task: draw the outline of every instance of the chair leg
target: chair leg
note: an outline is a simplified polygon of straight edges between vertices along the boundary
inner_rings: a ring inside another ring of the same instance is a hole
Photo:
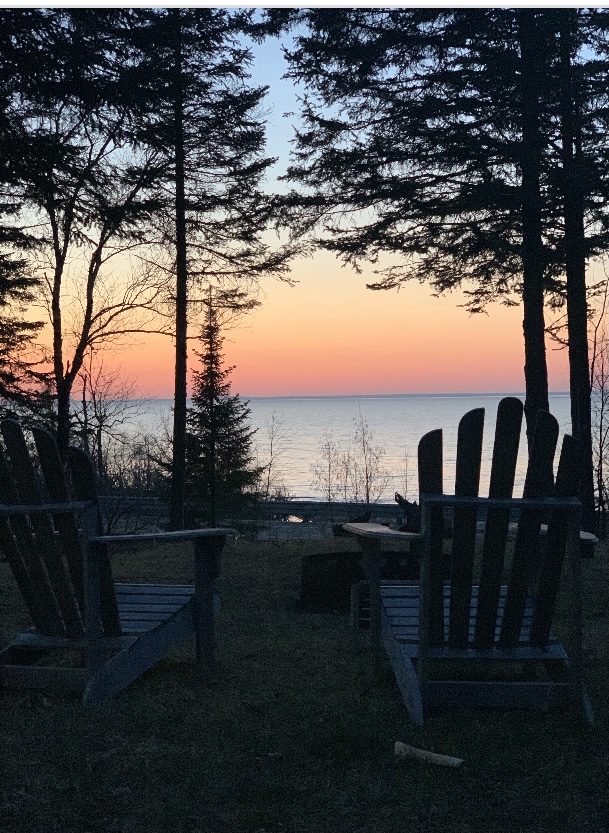
[[[423,699],[420,681],[411,659],[406,653],[403,647],[393,636],[390,626],[382,628],[382,642],[388,655],[405,706],[412,720],[415,725],[423,725],[424,719]]]
[[[86,687],[83,697],[83,703],[89,705],[102,703],[121,691],[152,667],[184,639],[194,632],[194,600],[192,600],[177,611],[161,625],[143,634],[130,645],[112,656],[92,675]]]

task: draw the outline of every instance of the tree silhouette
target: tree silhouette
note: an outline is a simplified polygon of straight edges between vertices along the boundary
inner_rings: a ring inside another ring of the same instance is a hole
[[[4,54],[6,95],[0,133],[4,154],[0,177],[13,204],[13,229],[27,235],[28,249],[23,251],[23,271],[38,279],[42,303],[46,308],[52,331],[51,362],[56,397],[58,445],[62,451],[67,447],[70,431],[70,401],[73,387],[88,350],[148,329],[161,288],[150,281],[149,275],[137,275],[121,284],[112,275],[111,263],[142,246],[144,226],[151,209],[152,156],[134,148],[129,131],[131,66],[110,35],[122,12],[86,10],[31,10],[12,9],[1,12]]]
[[[302,128],[297,132],[294,157],[286,178],[299,185],[285,200],[284,214],[296,234],[316,233],[319,245],[333,251],[357,269],[364,260],[376,264],[384,254],[392,255],[390,265],[380,269],[373,289],[394,288],[411,279],[429,282],[437,292],[463,285],[470,310],[479,312],[492,300],[523,304],[527,432],[531,440],[538,408],[548,409],[544,303],[563,304],[566,292],[569,310],[574,432],[585,441],[590,389],[583,384],[582,356],[587,363],[585,306],[585,260],[605,250],[609,242],[607,207],[607,12],[595,9],[569,10],[567,27],[563,9],[487,9],[329,9],[271,10],[267,16],[271,32],[296,22],[293,48],[287,51],[290,76],[303,83]]]
[[[266,171],[275,160],[264,156],[265,128],[261,105],[266,89],[248,84],[248,66],[252,56],[239,38],[251,15],[243,11],[215,8],[132,9],[133,23],[122,34],[134,50],[139,67],[140,125],[136,140],[155,152],[162,210],[157,216],[159,240],[175,254],[174,333],[176,353],[170,526],[176,530],[183,527],[185,477],[188,325],[200,295],[199,289],[214,281],[217,286],[242,288],[264,275],[286,276],[292,247],[270,246],[264,235],[274,216],[274,200],[260,188]]]
[[[188,411],[187,458],[187,494],[186,507],[190,522],[202,516],[213,527],[221,518],[240,512],[252,499],[253,491],[264,469],[254,465],[252,442],[255,431],[251,429],[249,422],[251,412],[247,402],[242,401],[238,394],[231,395],[230,375],[234,367],[224,367],[223,341],[214,300],[210,290],[205,312],[206,318],[199,337],[202,350],[197,353],[203,368],[193,374],[193,387],[192,406]]]

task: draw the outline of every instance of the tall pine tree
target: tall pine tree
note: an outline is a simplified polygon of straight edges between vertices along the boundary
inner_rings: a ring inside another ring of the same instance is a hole
[[[158,215],[159,237],[175,258],[175,368],[173,446],[170,523],[172,529],[184,528],[188,324],[193,304],[208,281],[238,289],[264,275],[285,276],[291,248],[270,246],[264,234],[274,216],[274,201],[260,186],[274,159],[265,156],[265,123],[261,107],[267,88],[251,85],[248,70],[252,57],[240,37],[252,13],[243,10],[200,8],[131,9],[132,23],[122,34],[137,55],[141,123],[136,140],[156,154],[159,194],[163,206]]]
[[[301,24],[288,55],[290,75],[304,84],[303,127],[296,135],[294,160],[287,177],[301,186],[286,199],[286,213],[297,234],[315,230],[321,244],[357,268],[362,261],[376,262],[384,253],[394,256],[372,288],[393,288],[410,279],[428,282],[438,291],[464,285],[471,310],[477,311],[496,298],[510,304],[523,301],[527,433],[531,439],[538,409],[548,407],[548,382],[545,355],[544,300],[562,304],[567,290],[569,305],[570,339],[570,359],[577,372],[570,375],[574,409],[573,432],[580,436],[588,453],[582,497],[590,505],[591,465],[585,425],[589,420],[589,395],[581,368],[586,362],[585,294],[582,290],[585,260],[608,249],[606,121],[607,105],[606,12],[584,8],[569,16],[568,27],[560,9],[329,9],[273,10],[269,15],[272,31],[293,20]]]
[[[0,13],[0,74],[3,80],[0,96],[0,181],[2,185],[0,200],[0,405],[3,411],[12,411],[15,407],[38,411],[49,406],[50,398],[46,392],[49,386],[49,376],[40,370],[42,364],[34,348],[35,336],[44,324],[28,319],[27,310],[35,296],[40,284],[32,269],[28,267],[28,257],[35,245],[35,237],[28,228],[32,222],[19,221],[24,201],[16,186],[19,178],[17,158],[21,159],[24,151],[22,138],[11,112],[15,101],[33,86],[42,87],[48,83],[48,75],[56,68],[38,64],[34,56],[43,51],[49,39],[51,27],[44,13],[40,9],[20,10],[8,10]]]
[[[263,469],[254,465],[252,442],[255,431],[251,429],[249,421],[251,412],[247,402],[241,400],[238,394],[231,395],[230,375],[234,367],[224,367],[223,338],[213,295],[210,288],[206,303],[205,320],[199,338],[203,350],[197,354],[203,368],[193,374],[192,406],[188,411],[188,428],[186,450],[186,500],[185,513],[190,524],[202,518],[212,526],[223,518],[237,515],[252,502],[256,484],[259,480]]]

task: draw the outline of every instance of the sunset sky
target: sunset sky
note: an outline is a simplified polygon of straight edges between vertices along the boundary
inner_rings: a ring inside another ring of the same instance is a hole
[[[365,288],[366,277],[341,268],[331,255],[324,253],[312,260],[296,263],[293,275],[300,281],[294,288],[270,280],[265,286],[267,297],[262,307],[242,321],[241,326],[226,333],[225,352],[228,364],[237,365],[232,375],[233,390],[245,396],[452,392],[518,392],[524,389],[521,309],[493,305],[487,315],[472,316],[457,304],[462,300],[457,293],[433,299],[428,287],[410,283],[397,292],[371,292]],[[136,377],[142,396],[172,397],[173,347],[169,339],[149,337],[146,343],[119,356],[124,371]],[[563,391],[569,389],[566,351],[547,350],[551,391]]]
[[[522,308],[489,307],[488,315],[472,316],[460,306],[464,300],[458,292],[434,299],[428,287],[409,282],[398,292],[372,292],[364,287],[373,277],[372,271],[359,275],[344,267],[332,254],[320,253],[312,259],[295,261],[291,277],[299,282],[293,287],[270,279],[263,284],[264,306],[242,321],[242,326],[227,333],[225,348],[227,363],[237,366],[232,375],[233,391],[248,396],[452,392],[519,392],[524,390]],[[280,173],[287,163],[294,117],[283,118],[283,113],[298,108],[292,83],[281,79],[285,66],[277,41],[256,48],[256,62],[252,71],[254,83],[269,84],[269,155],[281,157],[273,172]],[[116,358],[127,375],[135,376],[141,396],[169,397],[173,395],[173,343],[164,337],[151,337]],[[567,351],[555,351],[549,343],[548,358],[551,391],[568,390]]]

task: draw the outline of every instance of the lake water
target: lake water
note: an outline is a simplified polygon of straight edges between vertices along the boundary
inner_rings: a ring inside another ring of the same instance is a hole
[[[363,418],[371,432],[373,445],[383,450],[380,465],[386,476],[386,484],[381,501],[392,501],[395,490],[413,499],[417,497],[416,455],[418,442],[423,434],[437,428],[443,429],[443,441],[445,474],[444,485],[447,492],[453,492],[458,421],[468,410],[481,407],[486,410],[481,479],[481,494],[487,494],[497,407],[504,394],[453,394],[449,395],[419,395],[292,397],[253,398],[249,400],[252,427],[256,429],[255,444],[260,464],[267,463],[271,436],[274,432],[273,481],[292,497],[304,499],[323,499],[323,489],[312,469],[323,460],[320,445],[331,432],[332,441],[344,450],[353,442],[356,428]],[[138,422],[145,431],[159,431],[162,423],[171,424],[172,400],[145,400]],[[559,422],[561,434],[570,431],[569,394],[550,394],[550,409]],[[521,496],[526,468],[526,443],[523,426],[514,495]]]

